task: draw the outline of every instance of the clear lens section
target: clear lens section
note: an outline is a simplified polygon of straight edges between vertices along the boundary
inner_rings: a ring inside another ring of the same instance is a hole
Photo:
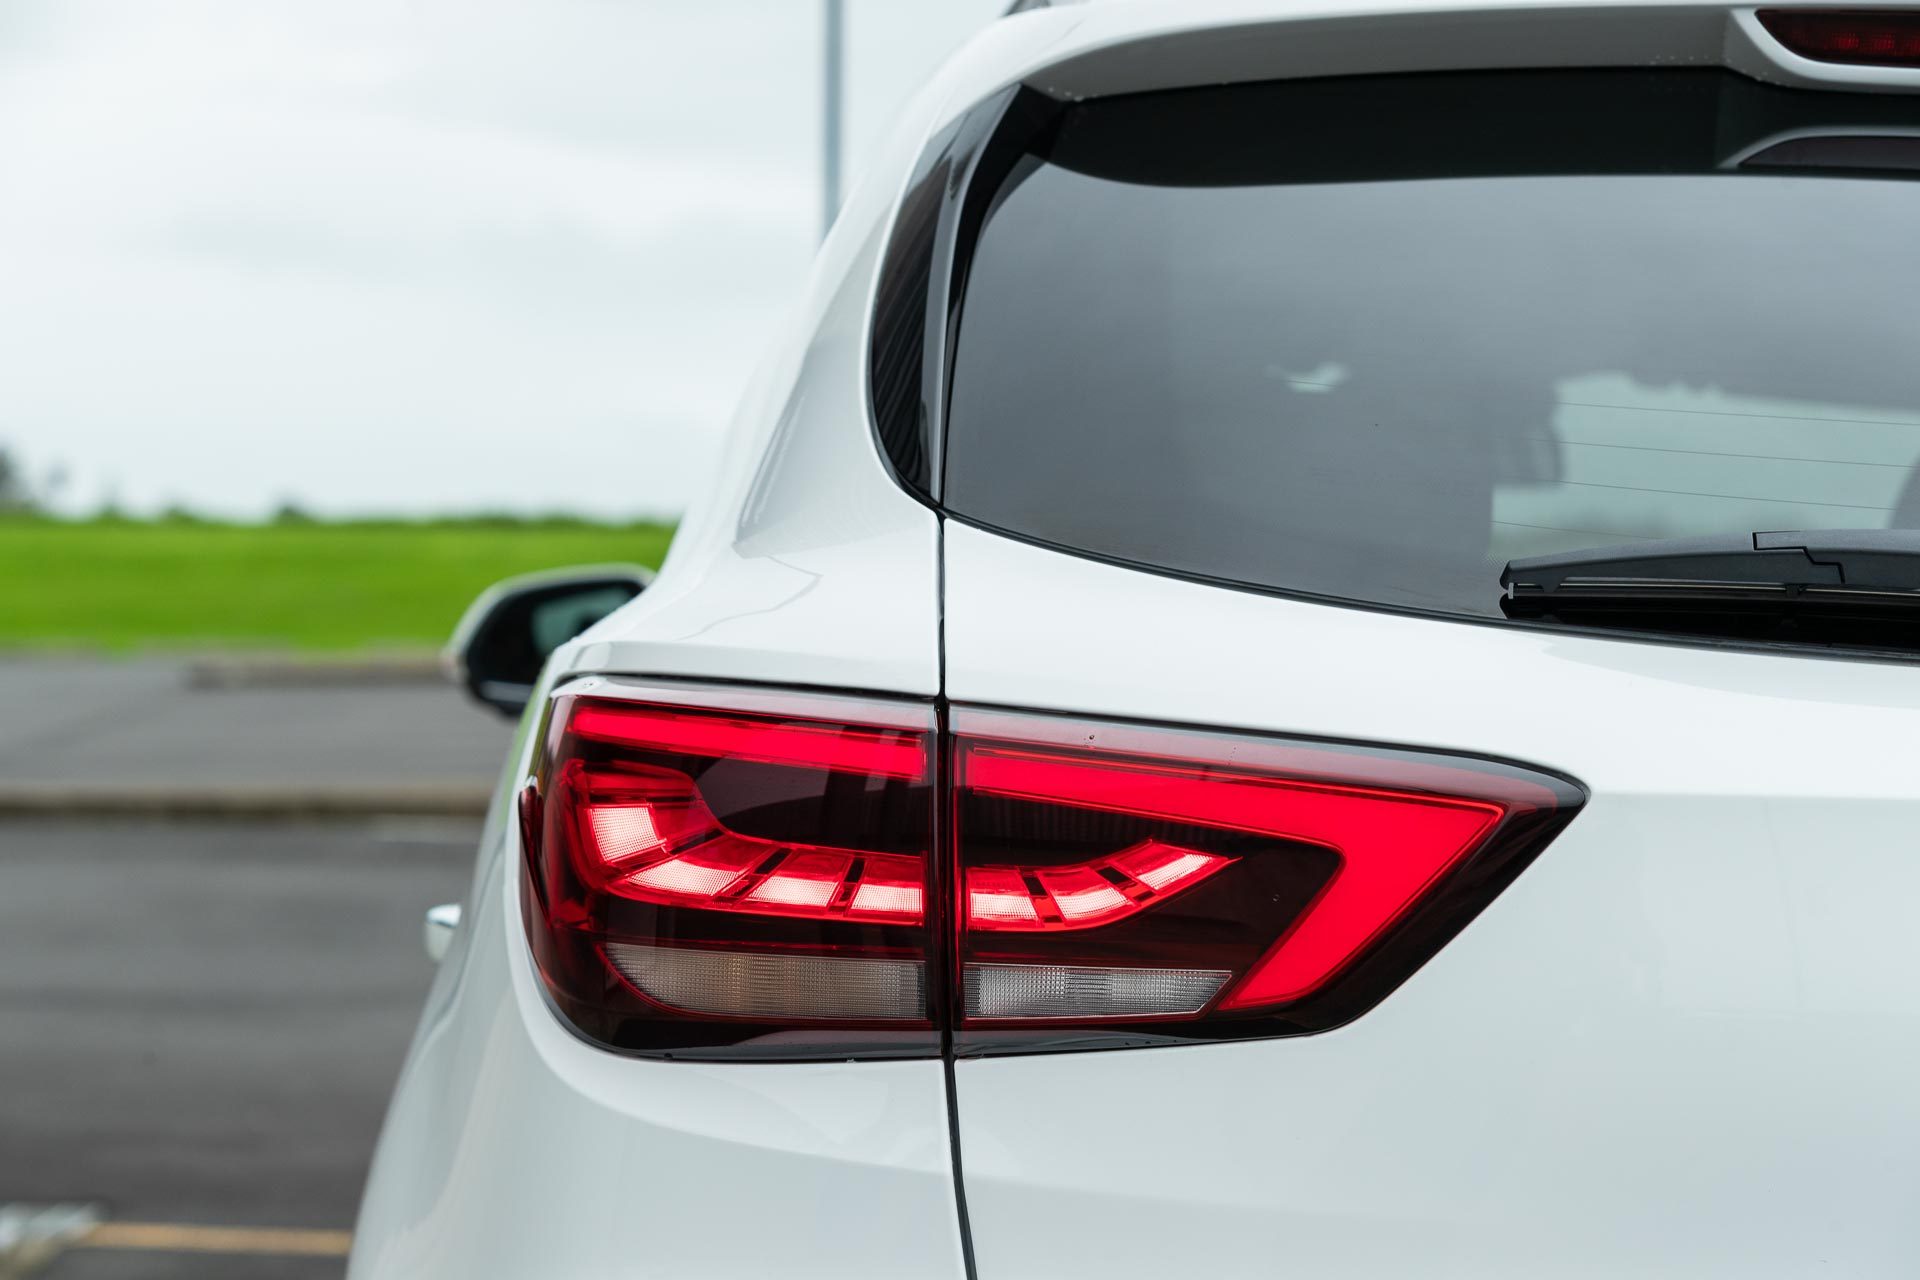
[[[967,966],[964,975],[965,1012],[970,1017],[1001,1019],[1030,1019],[1180,1015],[1199,1012],[1231,976],[1230,971],[1076,966],[976,964]]]
[[[700,1014],[771,1020],[916,1020],[926,1017],[924,965],[916,961],[697,950],[612,942],[605,949],[614,967],[646,997],[676,1009]]]

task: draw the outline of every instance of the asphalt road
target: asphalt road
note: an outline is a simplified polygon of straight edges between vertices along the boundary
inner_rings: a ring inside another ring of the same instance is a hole
[[[54,820],[0,822],[0,1203],[94,1202],[120,1227],[116,1244],[70,1249],[33,1274],[52,1280],[221,1280],[340,1276],[344,1261],[320,1238],[319,1257],[268,1248],[277,1237],[193,1228],[349,1229],[387,1097],[432,975],[419,938],[425,908],[463,897],[478,831],[465,823],[389,820],[325,826],[123,823]]]

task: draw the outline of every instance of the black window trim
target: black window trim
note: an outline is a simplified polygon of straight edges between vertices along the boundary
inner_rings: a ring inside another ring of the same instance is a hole
[[[1016,85],[982,100],[930,141],[909,180],[883,254],[870,323],[867,402],[874,441],[892,478],[910,494],[943,515],[945,421],[958,320],[974,242],[1009,171],[1046,130],[1052,129],[1067,106],[1028,86]],[[897,378],[905,361],[885,359],[916,331],[921,355],[917,379],[903,388]],[[905,306],[882,308],[888,300],[924,298],[923,308]],[[924,216],[937,193],[934,218]]]

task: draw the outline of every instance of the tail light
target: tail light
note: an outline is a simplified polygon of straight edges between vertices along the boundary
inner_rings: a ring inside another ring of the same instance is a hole
[[[960,1054],[1279,1035],[1327,1029],[1361,1014],[1398,985],[1474,916],[1570,818],[1584,794],[1562,779],[1498,763],[1435,755],[955,708],[952,714],[954,838],[961,886],[955,1048]]]
[[[818,1057],[916,1055],[993,1053],[1296,1034],[1333,1027],[1370,1009],[1450,939],[1569,821],[1585,794],[1569,781],[1509,764],[1430,754],[954,708],[943,738],[930,706],[758,693],[649,689],[598,681],[611,696],[559,697],[539,776],[523,795],[527,925],[551,1002],[582,1033],[611,1047],[674,1056]]]
[[[1792,52],[1809,59],[1837,63],[1896,66],[1920,66],[1920,12],[1892,10],[1797,10],[1761,9],[1756,16],[1770,34]]]
[[[523,905],[536,959],[553,1005],[582,1033],[609,1046],[673,1056],[878,1056],[937,1054],[941,1042],[933,1021],[929,876],[933,821],[933,712],[930,707],[765,694],[752,696],[647,689],[644,701],[578,696],[557,699],[540,776],[521,797],[528,880]]]

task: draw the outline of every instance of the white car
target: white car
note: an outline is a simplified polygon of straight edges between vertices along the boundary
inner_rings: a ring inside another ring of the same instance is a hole
[[[1172,1277],[1913,1276],[1920,1261],[1920,377],[1920,17],[1911,11],[1566,0],[1182,0],[1027,11],[995,23],[926,86],[823,249],[805,307],[746,395],[721,477],[691,510],[656,581],[616,569],[509,584],[478,605],[456,645],[475,693],[523,716],[463,910],[429,926],[448,947],[375,1157],[349,1272],[354,1277]]]

